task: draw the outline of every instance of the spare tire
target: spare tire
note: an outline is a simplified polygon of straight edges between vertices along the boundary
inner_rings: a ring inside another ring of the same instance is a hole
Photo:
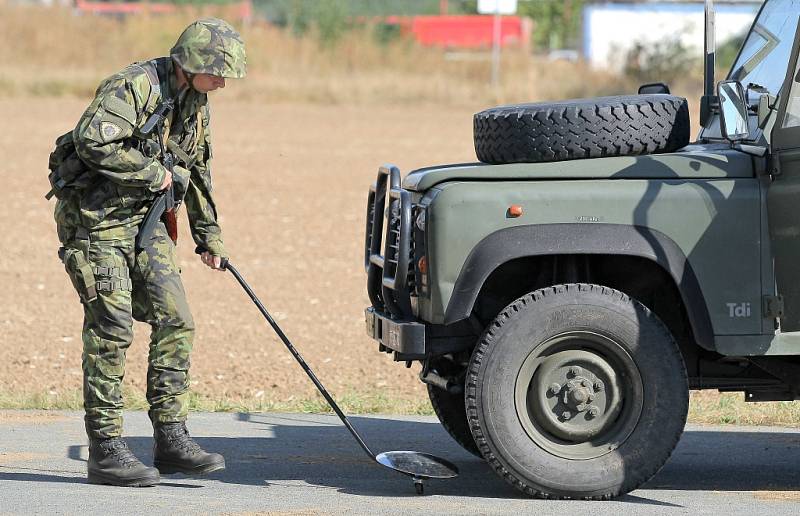
[[[552,103],[515,104],[488,109],[474,115],[474,143],[478,160],[492,164],[557,161],[576,159],[650,154],[675,151],[689,144],[690,122],[686,98],[662,94],[646,94],[570,100]]]

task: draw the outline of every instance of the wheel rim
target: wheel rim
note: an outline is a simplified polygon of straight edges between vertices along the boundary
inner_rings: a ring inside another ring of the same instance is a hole
[[[643,386],[640,373],[629,353],[612,338],[589,331],[579,331],[557,335],[536,346],[526,358],[517,375],[515,387],[515,405],[518,418],[528,436],[539,446],[555,455],[570,459],[586,460],[604,455],[619,447],[630,436],[640,418],[643,401]]]

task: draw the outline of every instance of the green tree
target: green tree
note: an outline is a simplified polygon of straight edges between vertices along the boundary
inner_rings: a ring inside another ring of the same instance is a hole
[[[533,39],[539,49],[551,49],[574,48],[579,44],[583,8],[588,0],[520,0],[518,4],[518,15],[530,17],[534,22]]]
[[[315,17],[321,45],[327,47],[333,46],[339,39],[347,28],[348,20],[348,14],[346,8],[340,0],[317,0]]]

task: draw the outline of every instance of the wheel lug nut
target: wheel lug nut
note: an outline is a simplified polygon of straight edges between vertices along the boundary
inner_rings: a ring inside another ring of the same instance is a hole
[[[584,387],[588,388],[590,384],[589,384],[588,380],[585,380],[585,379],[581,381],[581,385]]]
[[[561,415],[561,418],[565,420],[567,420],[571,418],[572,414],[568,411],[564,411]]]
[[[595,406],[590,406],[588,410],[588,416],[592,418],[597,417],[599,413],[599,409]]]
[[[598,381],[599,382],[595,382],[593,387],[596,392],[601,392],[603,389],[603,385],[602,383]]]
[[[561,389],[561,385],[557,383],[554,383],[550,385],[549,389],[550,393],[554,395],[559,393]]]
[[[579,373],[580,375],[580,368],[574,366],[569,368],[568,373],[573,377],[578,375]]]

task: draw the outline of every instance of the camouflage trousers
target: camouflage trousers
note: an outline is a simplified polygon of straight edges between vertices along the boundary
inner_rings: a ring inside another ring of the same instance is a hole
[[[82,367],[86,431],[90,438],[107,438],[121,435],[123,401],[121,388],[125,367],[125,354],[133,338],[133,319],[151,325],[146,394],[150,407],[149,414],[153,423],[185,421],[188,409],[189,367],[194,331],[194,324],[187,302],[176,259],[175,246],[168,236],[164,224],[158,224],[151,241],[140,252],[136,253],[133,239],[109,240],[93,239],[91,235],[79,232],[75,240],[64,245],[63,260],[68,273],[81,298],[84,310]]]

